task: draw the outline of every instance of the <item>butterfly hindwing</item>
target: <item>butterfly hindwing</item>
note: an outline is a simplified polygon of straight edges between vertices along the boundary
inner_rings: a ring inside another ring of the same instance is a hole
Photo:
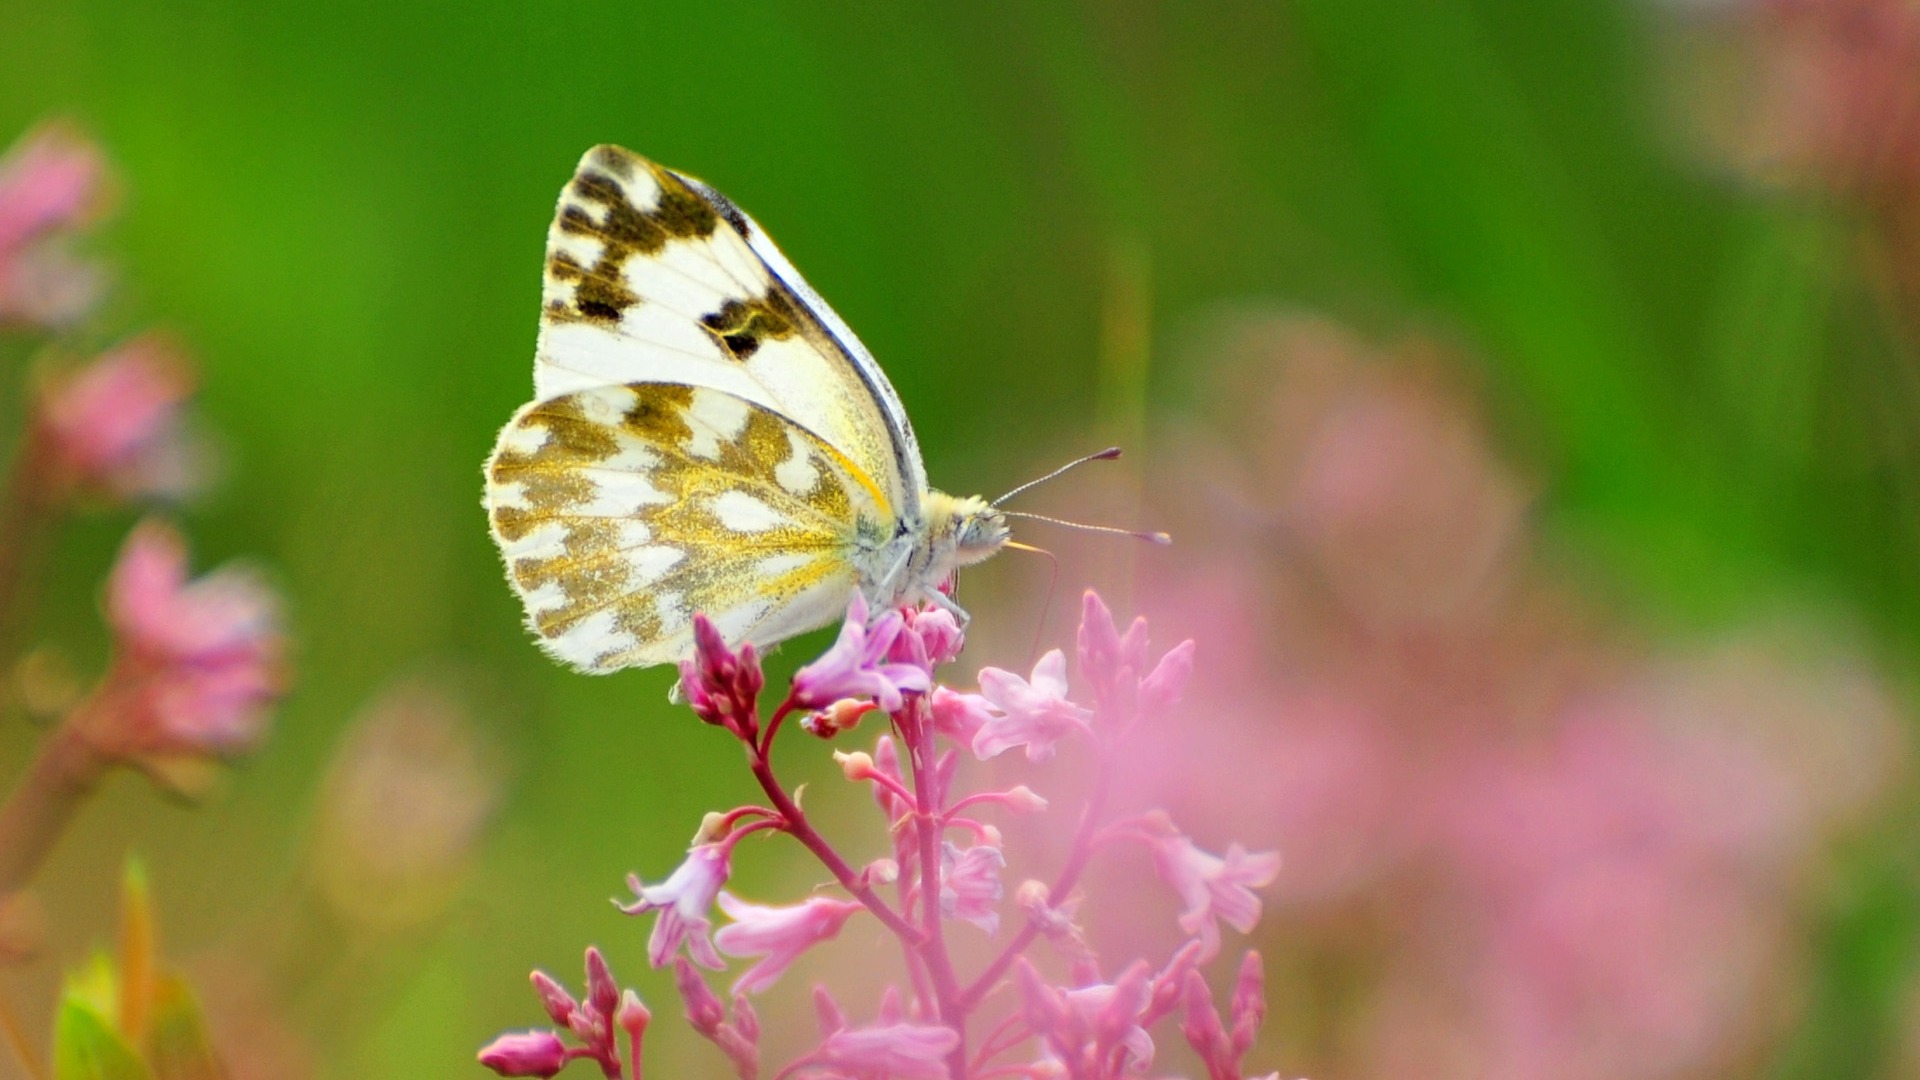
[[[666,381],[724,391],[798,423],[849,459],[883,491],[882,508],[908,519],[916,518],[925,477],[913,435],[894,391],[869,354],[748,217],[707,186],[615,146],[589,150],[564,192],[549,234],[541,331],[536,364],[536,398],[545,399],[595,386]]]
[[[677,660],[690,646],[692,612],[705,611],[730,641],[772,642],[832,620],[857,579],[853,555],[863,538],[871,544],[892,526],[879,489],[857,464],[806,428],[740,395],[677,383],[642,382],[579,389],[523,407],[504,430],[486,470],[491,526],[534,631],[552,655],[583,670],[598,672]]]

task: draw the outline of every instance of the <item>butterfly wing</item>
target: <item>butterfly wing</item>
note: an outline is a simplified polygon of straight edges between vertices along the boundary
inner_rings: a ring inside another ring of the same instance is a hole
[[[829,622],[841,612],[858,577],[853,558],[860,542],[890,535],[893,521],[881,511],[882,491],[844,453],[781,414],[738,395],[679,383],[654,382],[586,388],[550,397],[522,408],[505,428],[486,469],[491,527],[534,631],[549,654],[581,670],[596,673],[679,660],[690,651],[692,613],[705,612],[729,641],[768,644]]]
[[[870,354],[749,217],[713,189],[613,145],[589,150],[562,195],[549,237],[535,380],[538,400],[595,386],[659,381],[718,389],[791,419],[839,451],[882,489],[882,508],[905,521],[918,521],[925,475],[916,441],[896,393]]]

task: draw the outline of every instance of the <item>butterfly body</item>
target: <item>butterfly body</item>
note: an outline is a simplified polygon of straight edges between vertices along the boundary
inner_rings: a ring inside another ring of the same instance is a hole
[[[534,399],[507,423],[488,462],[486,496],[492,529],[536,637],[557,658],[592,673],[676,661],[690,648],[692,614],[704,611],[731,641],[767,645],[835,620],[857,587],[875,609],[924,602],[953,607],[941,588],[959,567],[985,559],[1007,543],[1006,518],[981,499],[952,497],[928,487],[915,437],[897,395],[875,361],[751,219],[708,186],[613,146],[590,150],[562,195],[549,238]]]

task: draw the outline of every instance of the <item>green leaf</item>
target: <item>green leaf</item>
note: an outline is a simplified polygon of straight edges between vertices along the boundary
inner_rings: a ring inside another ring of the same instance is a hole
[[[151,1070],[114,1030],[111,1021],[83,997],[69,994],[63,1003],[56,1023],[54,1053],[54,1080],[155,1080]]]

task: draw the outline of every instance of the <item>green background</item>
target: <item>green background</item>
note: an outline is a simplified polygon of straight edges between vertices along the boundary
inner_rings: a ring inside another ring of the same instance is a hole
[[[1846,226],[1832,209],[1746,189],[1679,144],[1652,9],[1584,1],[789,5],[10,1],[0,12],[0,138],[50,113],[73,116],[104,141],[124,188],[107,240],[122,279],[108,326],[168,325],[204,367],[203,414],[225,442],[230,470],[214,498],[186,515],[201,566],[243,553],[261,560],[291,594],[300,681],[267,746],[207,809],[157,808],[145,784],[126,779],[89,813],[49,870],[60,940],[83,940],[105,922],[118,849],[146,851],[164,921],[183,955],[274,911],[328,750],[357,706],[396,673],[454,668],[510,766],[509,802],[467,892],[430,940],[407,943],[344,1002],[308,1002],[333,1075],[460,1075],[479,1041],[538,1017],[520,979],[536,963],[573,977],[580,945],[596,940],[668,1016],[669,992],[641,963],[641,931],[604,907],[627,869],[662,872],[704,809],[745,790],[731,746],[666,709],[662,671],[589,680],[551,667],[526,641],[478,508],[480,463],[498,426],[528,394],[542,239],[556,193],[584,147],[614,141],[712,181],[753,213],[885,363],[915,419],[935,482],[954,491],[998,490],[1031,473],[1038,451],[1097,437],[1102,302],[1114,250],[1150,253],[1153,324],[1169,334],[1220,303],[1253,300],[1327,313],[1375,334],[1435,326],[1476,350],[1510,447],[1544,483],[1544,522],[1607,589],[1673,629],[1711,625],[1784,590],[1848,611],[1874,629],[1882,660],[1901,673],[1917,627],[1912,457],[1898,447],[1916,415],[1896,373],[1913,361],[1836,259]],[[1912,915],[1903,874],[1863,857],[1855,902],[1824,930],[1821,984],[1782,1075],[1852,1075],[1876,1061]],[[125,515],[87,518],[66,531],[46,636],[98,651],[94,585],[128,523]],[[1193,393],[1178,364],[1152,371],[1153,418],[1178,414]],[[0,772],[30,744],[8,731]]]

